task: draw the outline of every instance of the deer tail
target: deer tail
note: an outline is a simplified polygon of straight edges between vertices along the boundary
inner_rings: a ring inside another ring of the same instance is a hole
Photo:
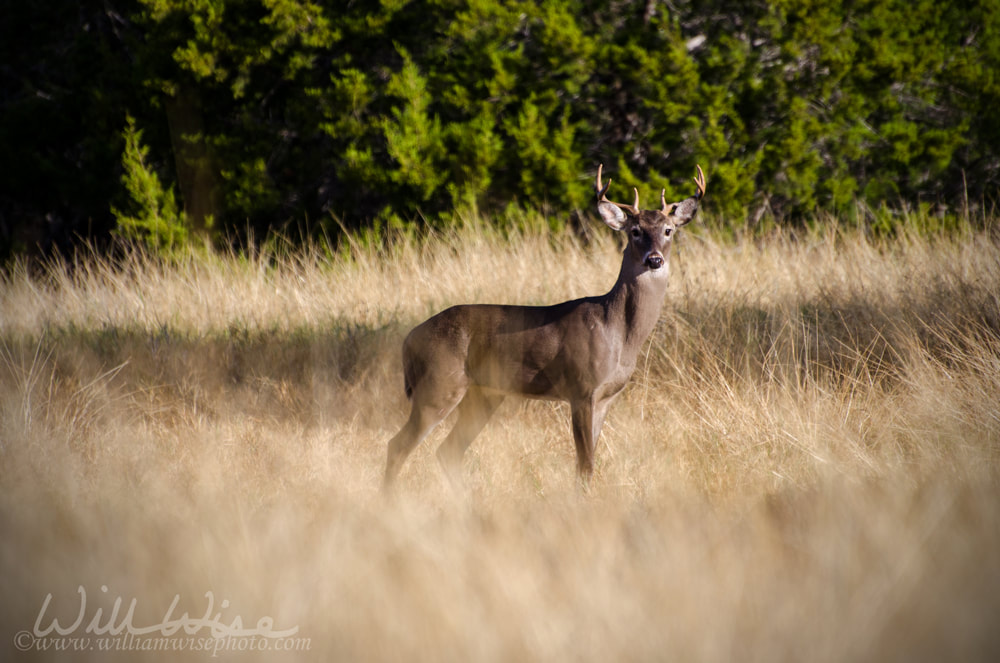
[[[423,363],[416,353],[412,352],[407,337],[407,342],[404,342],[403,351],[404,388],[407,399],[412,401],[413,393],[416,385],[424,371]]]

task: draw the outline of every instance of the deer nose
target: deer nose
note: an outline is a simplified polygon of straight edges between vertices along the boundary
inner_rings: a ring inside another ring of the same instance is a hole
[[[647,257],[646,261],[646,265],[651,269],[655,270],[660,269],[663,265],[664,261],[663,256],[657,253],[653,253]]]

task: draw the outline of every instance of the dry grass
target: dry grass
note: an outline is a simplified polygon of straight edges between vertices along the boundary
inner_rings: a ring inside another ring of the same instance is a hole
[[[100,608],[106,623],[116,597],[136,601],[134,625],[157,624],[176,594],[179,614],[204,615],[208,590],[223,623],[272,616],[275,629],[297,626],[311,649],[283,657],[343,660],[997,660],[1000,640],[1000,244],[985,234],[875,244],[847,231],[733,243],[690,232],[683,239],[661,323],[625,394],[615,403],[601,439],[596,478],[587,496],[577,491],[566,407],[509,399],[467,455],[468,495],[458,500],[447,490],[432,455],[442,430],[411,457],[401,477],[401,499],[386,504],[377,493],[386,442],[405,418],[398,345],[409,326],[447,304],[465,301],[542,303],[606,291],[618,271],[617,247],[601,233],[590,244],[528,231],[507,239],[473,227],[423,243],[402,240],[387,253],[356,248],[349,260],[315,251],[247,257],[191,256],[171,266],[133,257],[116,266],[91,259],[36,275],[16,269],[0,283],[0,594],[1,646],[11,660],[67,658],[56,651],[14,652],[16,632],[32,629],[46,594],[54,595],[46,617],[73,622],[85,587],[88,619]],[[132,650],[119,657],[163,659],[167,654]],[[234,659],[276,657],[238,651]]]

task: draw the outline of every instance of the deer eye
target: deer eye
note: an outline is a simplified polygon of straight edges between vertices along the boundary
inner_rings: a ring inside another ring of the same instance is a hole
[[[641,237],[642,233],[641,229],[637,226],[633,226],[631,230],[631,236],[635,239],[637,239]]]
[[[667,226],[664,230],[665,237],[670,237],[674,228]]]

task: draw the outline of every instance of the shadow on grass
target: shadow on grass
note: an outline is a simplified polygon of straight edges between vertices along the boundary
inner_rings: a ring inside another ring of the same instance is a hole
[[[219,334],[197,335],[164,327],[155,331],[136,328],[106,327],[98,329],[65,328],[47,331],[41,338],[0,339],[8,371],[0,371],[0,381],[13,380],[18,391],[43,391],[46,402],[69,401],[85,387],[96,383],[139,406],[136,411],[164,420],[241,416],[277,421],[297,421],[306,426],[319,424],[327,417],[367,415],[381,407],[404,406],[399,354],[406,327],[392,323],[376,327],[350,322],[333,321],[323,327],[288,330],[256,330],[232,326]]]

